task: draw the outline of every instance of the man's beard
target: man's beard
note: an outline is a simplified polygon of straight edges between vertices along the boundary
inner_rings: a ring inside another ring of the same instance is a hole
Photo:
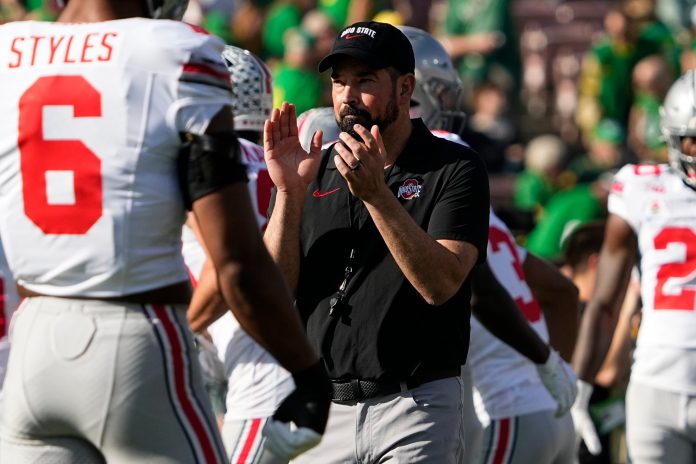
[[[337,123],[341,131],[346,132],[358,141],[363,142],[362,137],[355,131],[354,126],[360,124],[369,131],[373,125],[378,125],[381,134],[397,119],[399,110],[395,102],[396,98],[392,98],[388,103],[385,111],[386,115],[382,118],[372,118],[368,111],[347,106],[341,109]]]

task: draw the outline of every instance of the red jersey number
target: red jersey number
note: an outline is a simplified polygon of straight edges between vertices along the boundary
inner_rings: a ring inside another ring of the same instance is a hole
[[[101,94],[81,76],[48,76],[40,78],[24,92],[19,101],[19,131],[18,144],[20,152],[20,167],[23,185],[24,211],[27,217],[46,234],[85,234],[102,215],[102,193],[101,160],[80,140],[44,140],[43,109],[48,106],[72,106],[75,118],[101,116]],[[53,201],[49,198],[47,177],[50,172],[64,173],[60,180],[72,179],[73,201]]]
[[[265,218],[267,214],[272,192],[274,185],[266,169],[260,169],[257,174],[256,187],[257,208],[259,214]],[[267,224],[265,220],[261,228],[264,230]]]
[[[507,248],[511,259],[509,263],[518,279],[520,285],[527,286],[524,273],[518,251],[516,246],[512,241],[509,235],[503,231],[494,227],[489,227],[489,241],[493,252],[499,252],[503,247]],[[511,295],[519,308],[529,322],[537,322],[541,317],[541,309],[535,297],[530,290],[531,298],[526,302],[521,295]]]
[[[688,280],[696,274],[696,233],[689,227],[670,227],[661,231],[654,239],[654,246],[656,250],[664,250],[671,244],[682,244],[685,248],[685,258],[680,262],[673,262],[662,265],[657,273],[657,282],[655,290],[654,310],[677,310],[694,311],[696,303],[696,286],[692,285],[681,285],[674,291],[669,291],[666,285],[669,281]]]

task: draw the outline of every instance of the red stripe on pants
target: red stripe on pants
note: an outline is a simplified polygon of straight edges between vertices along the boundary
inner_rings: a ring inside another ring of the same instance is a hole
[[[245,464],[251,450],[259,432],[260,425],[262,420],[261,418],[252,419],[252,422],[248,434],[243,446],[242,450],[237,461],[237,464]]]
[[[185,351],[178,336],[176,327],[169,313],[163,305],[152,305],[153,309],[158,318],[162,323],[167,338],[171,348],[173,365],[173,373],[175,384],[175,393],[179,402],[181,405],[185,416],[188,420],[196,436],[197,441],[203,451],[206,463],[213,463],[218,462],[218,457],[213,445],[213,441],[196,411],[191,399],[187,394],[185,384],[187,378],[183,359],[185,355]]]
[[[492,464],[503,464],[505,456],[506,456],[509,444],[510,426],[510,419],[506,418],[499,421],[499,425],[498,440]]]

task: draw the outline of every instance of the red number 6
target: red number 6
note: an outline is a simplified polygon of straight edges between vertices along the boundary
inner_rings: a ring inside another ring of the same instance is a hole
[[[102,215],[102,193],[101,160],[79,140],[44,140],[43,108],[47,106],[69,106],[73,108],[75,118],[101,116],[101,94],[81,76],[47,76],[40,78],[24,92],[19,101],[19,131],[18,144],[20,152],[20,166],[23,185],[24,211],[27,217],[46,234],[85,234]],[[73,176],[74,202],[69,204],[49,202],[46,179],[48,171],[70,171]]]

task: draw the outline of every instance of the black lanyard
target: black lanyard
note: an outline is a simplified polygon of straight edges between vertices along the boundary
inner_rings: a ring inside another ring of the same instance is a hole
[[[331,298],[329,302],[329,315],[333,317],[341,315],[346,307],[347,288],[357,269],[356,252],[356,246],[357,238],[360,232],[360,224],[359,226],[361,212],[364,207],[361,201],[348,192],[348,216],[353,243],[349,255],[348,262],[344,270],[344,278],[335,294]],[[385,174],[385,182],[387,185],[394,167],[396,163],[392,163],[387,170]],[[356,207],[356,213],[354,218],[353,210],[354,202]]]

